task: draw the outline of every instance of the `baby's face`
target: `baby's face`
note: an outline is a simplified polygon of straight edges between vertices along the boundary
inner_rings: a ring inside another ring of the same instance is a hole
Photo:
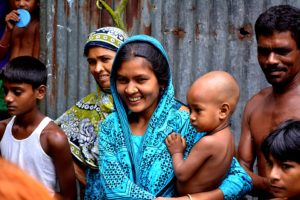
[[[199,132],[211,132],[215,130],[220,124],[220,120],[219,116],[220,112],[220,108],[218,104],[212,99],[210,94],[204,93],[194,90],[190,90],[188,94],[187,99],[190,111],[190,121],[194,128]]]
[[[36,9],[38,2],[38,0],[15,0],[14,3],[15,3],[15,7],[18,9],[25,9],[29,11],[30,13],[34,11]]]

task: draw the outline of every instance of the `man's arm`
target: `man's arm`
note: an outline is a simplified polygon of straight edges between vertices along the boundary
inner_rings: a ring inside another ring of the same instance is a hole
[[[249,125],[250,115],[253,108],[252,107],[254,106],[252,102],[248,102],[246,106],[243,114],[242,123],[242,130],[240,140],[238,147],[238,154],[237,156],[239,161],[241,165],[251,177],[253,182],[253,185],[254,193],[256,189],[267,191],[270,191],[268,182],[266,178],[259,176],[253,172],[253,167],[256,157],[255,149],[253,145],[252,137],[250,127]]]
[[[49,154],[53,160],[58,180],[59,181],[60,193],[55,195],[59,199],[72,199],[72,200],[76,198],[76,185],[75,174],[70,149],[67,137],[61,129],[59,129],[54,123],[50,126],[56,126],[52,128],[53,132],[48,135],[48,140],[47,138],[48,144]]]

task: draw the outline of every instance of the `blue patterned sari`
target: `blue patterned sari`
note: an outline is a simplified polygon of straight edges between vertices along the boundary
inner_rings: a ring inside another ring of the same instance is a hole
[[[172,83],[171,70],[169,68],[169,82],[164,91],[159,101],[158,105],[151,118],[144,136],[141,137],[138,142],[133,138],[128,120],[128,113],[126,108],[116,90],[116,82],[115,78],[117,67],[114,62],[111,74],[111,89],[114,101],[115,111],[104,120],[101,126],[99,134],[99,144],[100,156],[99,160],[100,178],[96,179],[89,179],[88,182],[91,186],[86,192],[86,199],[154,199],[159,196],[170,197],[175,195],[175,177],[172,166],[172,160],[165,143],[165,138],[173,132],[179,133],[186,139],[187,145],[185,156],[186,156],[197,139],[201,138],[204,134],[198,133],[191,125],[189,121],[189,113],[177,109],[175,105],[177,104],[174,98],[174,91]],[[237,199],[249,192],[252,188],[251,179],[234,158],[229,172],[222,184],[220,188],[223,192],[226,199]],[[126,40],[119,50],[127,44],[134,42],[146,42],[151,44],[156,47],[167,60],[167,56],[165,51],[159,42],[153,38],[145,35],[137,35]],[[115,59],[118,59],[118,51]]]

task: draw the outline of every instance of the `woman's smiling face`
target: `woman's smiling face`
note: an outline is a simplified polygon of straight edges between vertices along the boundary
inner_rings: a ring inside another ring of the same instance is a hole
[[[156,108],[159,100],[160,84],[159,86],[158,80],[153,71],[150,63],[145,58],[139,57],[135,57],[133,58],[122,62],[117,72],[116,84],[117,90],[122,99],[130,110],[135,113],[139,113],[144,114],[151,116]]]
[[[91,47],[88,51],[87,57],[87,61],[89,66],[90,71],[99,86],[103,89],[109,89],[110,87],[110,75],[113,62],[116,52],[113,51],[105,48],[99,47]]]

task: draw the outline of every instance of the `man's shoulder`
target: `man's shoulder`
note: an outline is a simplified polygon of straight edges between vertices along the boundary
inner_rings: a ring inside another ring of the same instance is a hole
[[[266,87],[268,88],[265,88],[261,90],[252,96],[247,102],[246,107],[254,107],[252,106],[256,107],[259,104],[263,103],[266,99],[272,92],[272,88],[270,87]]]
[[[268,87],[261,89],[261,90],[252,96],[249,101],[257,100],[259,99],[263,99],[265,98],[272,93],[272,87]]]

